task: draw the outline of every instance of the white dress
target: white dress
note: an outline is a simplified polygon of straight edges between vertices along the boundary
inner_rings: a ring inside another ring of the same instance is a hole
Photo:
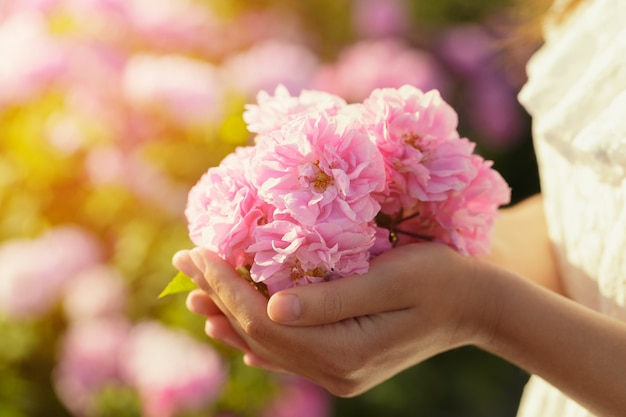
[[[567,295],[576,301],[610,316],[626,321],[626,0],[585,0],[563,24],[556,26],[549,15],[545,29],[546,43],[531,60],[528,66],[529,81],[520,93],[520,100],[533,117],[533,132],[541,176],[541,184],[549,230],[559,261]],[[593,415],[537,376],[532,376],[524,392],[518,417],[589,417]],[[558,9],[564,3],[558,0],[553,8]]]

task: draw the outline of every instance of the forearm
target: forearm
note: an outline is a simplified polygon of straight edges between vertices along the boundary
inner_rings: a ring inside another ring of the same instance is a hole
[[[492,301],[489,311],[488,326],[492,329],[481,343],[481,347],[516,364],[531,373],[539,375],[585,407],[602,416],[622,416],[626,407],[626,324],[596,312],[511,274],[500,271],[491,278],[492,292],[489,297]]]
[[[549,238],[544,216],[542,196],[538,194],[523,201],[512,207],[502,210],[495,226],[491,254],[483,259],[524,277],[530,279],[542,286],[559,293],[563,293],[557,265]]]

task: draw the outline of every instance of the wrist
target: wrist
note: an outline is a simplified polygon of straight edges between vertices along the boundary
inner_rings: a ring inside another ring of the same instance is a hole
[[[476,346],[487,351],[492,351],[501,338],[500,333],[500,327],[508,297],[506,293],[506,283],[512,280],[511,273],[492,264],[474,259],[473,275],[470,279],[468,294],[469,302],[467,303],[468,309],[465,313],[468,331],[466,338],[466,344]]]

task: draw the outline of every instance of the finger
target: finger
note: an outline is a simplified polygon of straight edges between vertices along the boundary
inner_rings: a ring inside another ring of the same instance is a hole
[[[200,288],[208,292],[209,288],[204,279],[203,275],[203,271],[197,267],[190,256],[190,250],[180,250],[173,255],[172,262],[173,266],[186,275],[191,278],[194,283]]]
[[[273,362],[270,358],[275,357],[272,349],[268,349],[259,343],[259,339],[270,340],[270,345],[275,342],[274,337],[279,332],[272,332],[272,328],[278,331],[286,328],[274,324],[266,315],[267,299],[235,272],[231,266],[216,255],[204,249],[197,248],[178,255],[178,261],[181,265],[189,260],[193,260],[194,268],[201,272],[204,290],[193,290],[188,297],[188,307],[196,313],[206,315],[205,331],[208,336],[243,352],[246,358],[245,362],[252,366],[276,372],[287,373]],[[190,269],[186,263],[183,267]]]
[[[188,295],[186,301],[187,308],[193,313],[206,317],[205,332],[209,337],[219,340],[228,345],[236,349],[244,351],[249,349],[247,344],[240,335],[241,330],[232,325],[237,321],[228,314],[226,308],[222,305],[221,300],[214,295],[210,287],[204,278],[197,279],[206,288],[192,290]],[[199,270],[192,261],[188,250],[175,256],[176,264],[179,265],[187,271],[191,272]],[[202,272],[197,272],[198,276],[202,276]],[[190,268],[188,263],[193,264]]]
[[[277,292],[270,298],[267,308],[267,314],[274,321],[278,323],[298,326],[328,324],[349,318],[375,314],[387,311],[394,311],[410,307],[412,302],[411,295],[418,283],[413,277],[415,273],[407,259],[412,255],[408,248],[398,248],[381,255],[372,262],[369,273],[341,278],[333,281],[302,286]],[[392,278],[390,272],[392,267],[394,272]]]
[[[196,289],[191,291],[188,295],[186,301],[186,305],[188,309],[193,313],[203,316],[211,316],[213,315],[224,314],[207,293],[200,289]]]
[[[226,316],[220,314],[207,317],[205,325],[205,332],[210,338],[218,340],[233,348],[244,352],[249,351],[249,346],[239,335],[235,330]]]
[[[187,299],[187,306],[189,310],[196,314],[201,315],[206,317],[205,328],[205,333],[210,337],[214,339],[219,340],[233,348],[243,351],[249,350],[248,346],[235,330],[229,320],[210,297],[210,296],[201,290],[193,290],[189,295]]]
[[[257,355],[252,352],[246,352],[243,357],[244,363],[249,366],[266,370],[272,372],[293,375],[293,373],[289,372],[282,368],[270,362],[263,359]]]
[[[191,278],[200,290],[190,292],[187,301],[187,306],[193,313],[196,307],[200,309],[213,309],[214,307],[209,305],[210,299],[216,308],[225,314],[229,313],[219,297],[216,297],[212,289],[204,277],[204,271],[206,267],[204,261],[199,268],[195,261],[191,257],[193,250],[181,250],[174,255],[173,260],[173,264],[180,270]],[[203,292],[209,298],[200,295]],[[205,315],[200,311],[196,314]],[[199,250],[197,247],[195,250]]]
[[[190,256],[198,269],[202,271],[212,297],[219,307],[227,316],[232,317],[245,333],[262,328],[272,323],[267,316],[266,311],[267,299],[236,272],[232,266],[223,260],[217,255],[203,248],[195,248],[190,252]]]

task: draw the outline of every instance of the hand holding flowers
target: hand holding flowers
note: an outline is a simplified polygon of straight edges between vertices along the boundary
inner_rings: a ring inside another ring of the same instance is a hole
[[[443,244],[427,242],[400,246],[373,259],[367,273],[318,284],[301,286],[280,291],[267,300],[237,275],[230,265],[211,252],[201,248],[179,252],[174,259],[174,264],[198,282],[202,289],[192,290],[187,299],[187,306],[193,312],[206,318],[205,331],[207,335],[243,352],[245,364],[275,372],[300,375],[322,386],[337,396],[350,397],[361,393],[409,367],[446,350],[469,344],[481,345],[489,336],[497,303],[491,303],[493,294],[488,288],[499,281],[485,267],[489,266],[473,257],[463,256]]]

